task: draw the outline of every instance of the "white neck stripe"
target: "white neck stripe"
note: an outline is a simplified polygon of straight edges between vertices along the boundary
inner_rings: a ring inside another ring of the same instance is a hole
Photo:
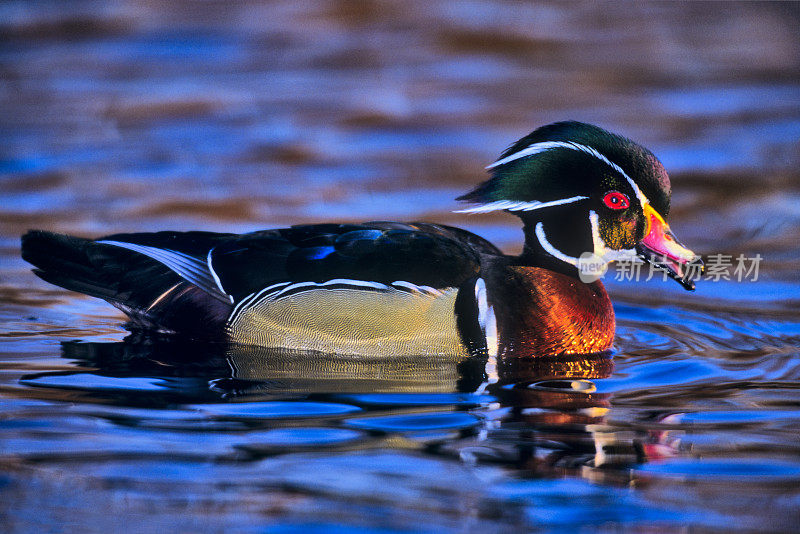
[[[535,230],[536,236],[539,242],[546,252],[560,260],[575,266],[578,266],[578,258],[566,255],[557,249],[548,241],[544,232],[543,223],[540,222],[536,224]]]

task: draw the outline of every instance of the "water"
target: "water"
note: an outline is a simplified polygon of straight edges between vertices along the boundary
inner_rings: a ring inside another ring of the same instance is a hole
[[[131,2],[9,2],[0,7],[0,263],[0,514],[5,532],[137,531],[324,532],[412,532],[628,530],[794,531],[800,523],[800,283],[800,179],[800,49],[798,4],[651,3],[637,6],[503,3],[390,3]],[[758,281],[700,281],[691,295],[672,282],[607,280],[619,321],[613,358],[506,362],[498,367],[498,384],[480,390],[482,366],[435,359],[365,360],[239,349],[127,336],[119,313],[102,302],[66,292],[37,280],[19,257],[18,236],[31,227],[89,235],[171,228],[240,231],[310,221],[388,219],[438,221],[468,228],[515,252],[521,236],[512,216],[456,216],[452,199],[482,179],[483,169],[507,144],[538,125],[569,117],[597,123],[635,138],[660,156],[673,177],[672,228],[698,253],[762,256]]]

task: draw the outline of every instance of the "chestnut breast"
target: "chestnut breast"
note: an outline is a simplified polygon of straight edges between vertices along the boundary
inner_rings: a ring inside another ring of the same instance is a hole
[[[600,280],[587,284],[576,278],[539,267],[508,265],[491,281],[494,291],[489,290],[489,299],[495,311],[500,355],[513,357],[530,356],[556,356],[564,354],[588,354],[606,351],[612,346],[615,332],[615,322],[613,306]]]

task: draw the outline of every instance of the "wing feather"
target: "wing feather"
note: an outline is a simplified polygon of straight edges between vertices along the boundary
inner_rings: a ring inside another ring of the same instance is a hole
[[[112,240],[100,240],[95,243],[114,246],[137,252],[153,259],[163,264],[184,279],[196,285],[213,296],[225,302],[230,302],[230,296],[220,291],[213,273],[209,269],[206,261],[175,250],[168,249]]]

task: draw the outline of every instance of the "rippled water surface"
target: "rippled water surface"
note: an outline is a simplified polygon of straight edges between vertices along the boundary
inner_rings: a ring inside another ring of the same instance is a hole
[[[800,50],[798,3],[660,3],[615,4],[477,2],[7,2],[0,8],[0,511],[4,532],[210,531],[251,532],[484,532],[604,530],[795,531],[800,523]],[[473,229],[513,253],[521,244],[518,222],[507,215],[458,216],[453,199],[483,178],[484,167],[509,143],[541,124],[567,118],[594,122],[638,140],[661,157],[673,180],[672,228],[697,253],[762,256],[758,280],[701,280],[691,295],[672,282],[607,280],[619,322],[613,358],[499,362],[496,383],[484,386],[483,363],[417,358],[375,360],[226,347],[128,335],[121,315],[104,303],[44,284],[19,257],[19,234],[32,227],[92,236],[155,229],[243,231],[308,221],[389,219],[437,221]]]

